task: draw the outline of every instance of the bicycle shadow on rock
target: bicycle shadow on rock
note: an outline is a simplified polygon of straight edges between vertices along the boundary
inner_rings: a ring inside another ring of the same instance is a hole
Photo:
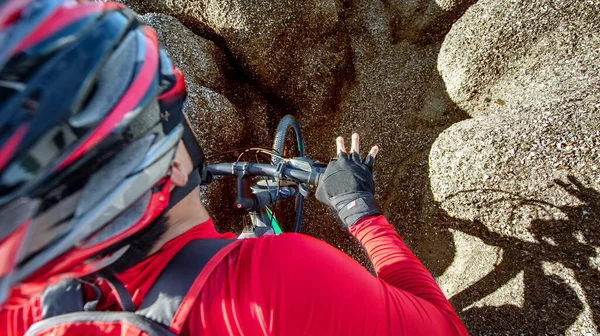
[[[583,203],[577,206],[556,206],[540,200],[522,199],[514,203],[515,207],[527,205],[550,206],[566,214],[566,219],[556,220],[533,220],[530,229],[536,242],[526,241],[491,231],[479,221],[462,221],[449,217],[441,210],[448,228],[476,237],[487,245],[502,249],[502,258],[488,274],[449,298],[452,304],[471,333],[478,335],[564,335],[586,309],[593,319],[584,324],[588,328],[597,328],[600,323],[600,271],[590,263],[597,257],[597,250],[600,246],[600,232],[597,227],[600,222],[600,192],[584,186],[570,175],[567,183],[556,179],[555,183]],[[504,304],[497,306],[487,306],[477,303],[500,289],[522,273],[524,288],[521,304]],[[576,329],[570,331],[579,334],[585,331]]]

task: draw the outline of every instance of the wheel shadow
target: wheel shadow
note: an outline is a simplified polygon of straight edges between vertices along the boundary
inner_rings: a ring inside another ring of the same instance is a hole
[[[600,246],[600,233],[597,226],[600,221],[600,192],[586,187],[570,175],[567,183],[556,179],[555,183],[582,203],[577,206],[559,206],[536,200],[521,200],[515,206],[531,205],[535,204],[554,207],[566,215],[566,219],[556,220],[532,220],[530,231],[537,242],[531,242],[493,232],[479,221],[469,222],[447,218],[447,228],[457,230],[480,239],[487,245],[501,248],[503,252],[501,262],[488,274],[467,288],[452,296],[450,301],[472,333],[490,335],[542,335],[564,334],[584,310],[590,309],[593,322],[596,326],[600,325],[600,273],[597,268],[592,266],[590,261],[597,257],[597,250]],[[497,307],[472,307],[475,303],[498,290],[521,272],[523,272],[524,290],[524,303],[522,307],[507,304]],[[563,276],[559,276],[551,270],[559,266]],[[563,277],[565,272],[571,274],[567,278]],[[587,328],[595,328],[592,324]]]

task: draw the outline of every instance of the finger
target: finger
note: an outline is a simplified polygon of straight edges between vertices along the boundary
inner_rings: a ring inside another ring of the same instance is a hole
[[[376,157],[379,150],[379,147],[377,146],[373,146],[375,147],[372,147],[369,153],[366,157],[364,162],[368,167],[372,168],[375,158]]]
[[[336,154],[337,154],[341,153],[339,152],[346,153],[346,150],[343,137],[339,136],[336,140],[337,149]]]
[[[358,133],[353,133],[352,135],[351,148],[351,152],[354,152],[359,153],[359,144],[360,140],[359,135]]]
[[[378,153],[379,149],[379,147],[377,146],[373,146],[370,151],[369,154],[370,155],[374,158],[375,158]]]

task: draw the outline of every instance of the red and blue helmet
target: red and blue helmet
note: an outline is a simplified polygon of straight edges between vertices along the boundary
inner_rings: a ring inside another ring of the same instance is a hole
[[[8,297],[27,296],[61,276],[80,276],[94,272],[112,262],[118,253],[98,257],[98,253],[118,244],[150,223],[168,206],[170,194],[170,172],[177,146],[187,125],[181,111],[185,93],[183,77],[160,48],[154,31],[140,22],[135,13],[115,2],[93,2],[70,0],[0,0],[0,304]]]

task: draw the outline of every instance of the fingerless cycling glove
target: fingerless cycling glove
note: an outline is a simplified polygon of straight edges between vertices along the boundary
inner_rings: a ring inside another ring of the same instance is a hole
[[[363,162],[358,153],[353,152],[349,155],[340,151],[336,160],[330,162],[324,174],[319,183],[316,193],[316,198],[336,211],[339,217],[347,228],[351,227],[364,217],[382,214],[374,197],[374,183],[372,171],[372,165],[374,161],[374,157],[368,154]]]

